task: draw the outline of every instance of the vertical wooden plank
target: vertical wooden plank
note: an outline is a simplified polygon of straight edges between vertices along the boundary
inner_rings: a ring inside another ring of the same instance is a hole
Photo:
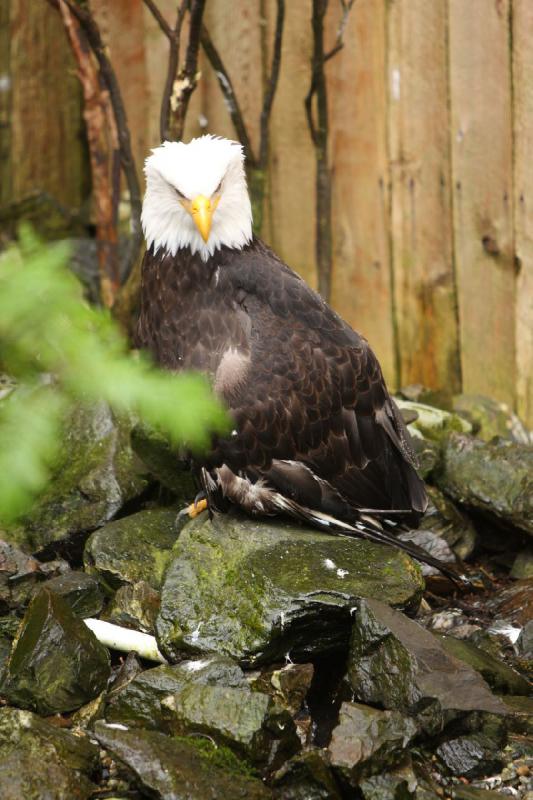
[[[389,141],[391,168],[391,234],[394,280],[394,301],[398,343],[399,380],[401,384],[421,383],[448,396],[458,391],[461,383],[452,240],[451,176],[448,99],[447,0],[394,0],[389,5],[388,32]]]
[[[10,23],[11,17],[10,12],[11,0],[0,0],[0,207],[10,202],[12,198],[12,163],[10,159],[11,143],[11,114],[12,86],[13,80],[10,65]]]
[[[317,283],[314,239],[315,231],[315,156],[306,120],[304,102],[310,83],[311,33],[311,0],[286,3],[285,24],[280,78],[271,119],[270,155],[268,182],[269,186],[268,215],[270,224],[266,238],[279,255],[314,287]],[[275,21],[275,2],[265,2],[268,36],[271,44]]]
[[[463,391],[487,394],[514,405],[515,395],[515,286],[512,209],[512,155],[509,0],[450,0],[449,10],[451,127],[455,248],[458,290]]]
[[[517,410],[526,423],[533,428],[533,155],[533,5],[530,0],[513,0],[513,70],[514,168],[515,234],[515,249],[517,257],[516,314],[517,397]]]
[[[33,192],[47,192],[66,208],[79,208],[87,190],[85,157],[83,144],[84,130],[82,117],[81,94],[75,65],[59,14],[45,2],[36,3],[31,0],[11,0],[11,33],[10,80],[12,84],[10,158],[13,165],[11,201],[18,200]]]
[[[259,119],[262,102],[262,83],[261,20],[259,0],[236,0],[231,5],[231,13],[227,3],[222,0],[213,0],[206,5],[205,21],[212,39],[231,78],[255,153],[258,147]],[[204,58],[202,71],[205,76],[204,95],[204,110],[208,132],[235,139],[236,135],[234,130],[216,77]]]
[[[358,0],[353,7],[344,35],[345,46],[326,67],[330,102],[330,133],[333,187],[332,201],[333,233],[333,261],[332,304],[347,321],[367,338],[380,360],[387,381],[392,388],[396,386],[390,266],[387,130],[385,0]],[[338,21],[335,17],[329,31],[331,41]]]
[[[145,55],[144,14],[144,5],[142,0],[115,0],[111,3],[107,0],[91,0],[91,8],[99,25],[108,50],[108,54],[117,76],[128,119],[133,153],[140,178],[143,163],[148,147],[148,137],[149,101],[147,67]],[[160,60],[164,61],[163,55],[159,53]]]

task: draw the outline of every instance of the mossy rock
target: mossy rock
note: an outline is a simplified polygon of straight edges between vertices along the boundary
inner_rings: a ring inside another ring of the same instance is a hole
[[[473,434],[487,442],[496,437],[505,438],[526,445],[533,443],[531,436],[521,421],[507,404],[483,395],[471,394],[460,394],[453,397],[453,410],[468,419],[473,427]]]
[[[86,570],[90,573],[97,575],[104,586],[111,593],[121,586],[144,581],[155,590],[159,589],[178,534],[175,526],[176,510],[158,509],[142,511],[107,524],[91,535],[85,546],[84,559]]]
[[[0,783],[2,800],[38,800],[43,797],[49,800],[84,800],[92,796],[96,787],[89,779],[98,764],[98,748],[85,737],[78,736],[52,725],[31,712],[10,708],[2,708],[0,712]]]
[[[149,797],[172,798],[186,798],[190,800],[258,800],[267,800],[273,796],[259,779],[236,772],[233,762],[229,767],[217,764],[210,755],[183,738],[173,738],[155,731],[141,730],[130,731],[115,728],[100,721],[96,723],[94,735],[102,747],[111,753],[114,759],[119,761],[132,771],[143,792]]]
[[[469,436],[456,434],[449,437],[443,450],[443,462],[435,478],[439,488],[456,502],[494,518],[497,522],[510,525],[533,536],[533,448],[501,439],[486,443]]]
[[[381,597],[399,608],[417,608],[423,585],[419,567],[402,551],[360,540],[331,536],[279,520],[260,522],[234,515],[216,515],[212,520],[204,513],[185,527],[176,543],[162,589],[161,608],[156,627],[160,649],[172,661],[181,659],[184,653],[222,653],[248,665],[283,659],[287,653],[300,660],[347,647],[352,621],[351,614],[359,596]]]
[[[141,493],[148,486],[139,461],[132,450],[130,441],[131,423],[114,415],[106,404],[98,403],[93,406],[78,406],[66,422],[61,448],[46,488],[37,500],[29,514],[19,523],[3,531],[3,537],[32,552],[38,551],[60,541],[82,535],[99,527],[109,520],[129,501]]]
[[[209,658],[185,661],[176,665],[162,665],[142,672],[118,692],[114,692],[107,706],[106,718],[110,721],[142,728],[165,729],[165,716],[161,707],[162,700],[171,695],[179,692],[188,685],[218,685],[224,687],[241,688],[249,692],[249,688],[243,672],[236,663],[222,656],[214,656]]]
[[[44,715],[60,713],[77,709],[98,695],[105,687],[110,674],[110,662],[108,652],[81,620],[77,618],[62,598],[43,588],[34,598],[26,612],[9,658],[0,692],[14,705],[35,710]]]
[[[429,405],[417,402],[396,399],[396,403],[402,413],[407,412],[414,412],[418,416],[409,426],[410,430],[414,428],[425,438],[440,444],[453,432],[466,433],[471,433],[472,425],[466,420],[457,414]]]

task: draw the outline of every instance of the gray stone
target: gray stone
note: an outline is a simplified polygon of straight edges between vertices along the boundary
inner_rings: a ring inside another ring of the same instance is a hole
[[[0,692],[15,705],[32,709],[46,715],[74,710],[95,697],[105,688],[110,672],[109,654],[82,621],[76,617],[63,599],[44,588],[34,598],[27,610],[9,658]]]
[[[398,762],[405,753],[407,747],[417,732],[417,726],[411,718],[398,711],[382,711],[356,703],[343,703],[341,707],[338,726],[334,729],[329,749],[330,761],[335,771],[345,783],[353,787],[358,786],[362,778],[381,773]]]
[[[172,548],[178,536],[175,527],[176,511],[167,509],[142,511],[107,524],[91,535],[86,544],[84,556],[86,571],[97,575],[110,592],[125,584],[146,581],[153,589],[159,589],[170,557]]]
[[[488,653],[480,649],[470,642],[458,640],[452,636],[445,636],[440,639],[443,646],[447,653],[469,665],[481,674],[491,688],[496,692],[504,694],[527,695],[532,688],[528,681],[506,664]]]
[[[96,722],[94,734],[101,745],[133,772],[144,793],[151,797],[167,800],[264,800],[272,797],[271,792],[258,779],[227,770],[215,764],[191,742],[171,738],[155,731],[139,730],[129,731],[115,728],[102,722]]]
[[[142,492],[147,485],[146,478],[141,474],[139,461],[131,449],[130,440],[131,423],[126,419],[118,419],[103,402],[87,407],[79,406],[66,423],[61,450],[46,488],[23,521],[5,532],[4,537],[31,551],[42,549],[53,543],[94,530],[112,518],[124,504]]]
[[[470,779],[491,774],[499,770],[504,763],[500,753],[491,740],[483,734],[471,734],[473,735],[459,737],[443,742],[436,750],[436,754],[445,767],[452,775],[464,777]]]
[[[229,659],[221,656],[214,656],[209,658],[187,661],[174,665],[163,665],[145,671],[135,677],[123,688],[118,692],[113,691],[112,696],[106,710],[107,721],[119,722],[131,726],[138,726],[147,728],[162,729],[165,724],[161,703],[163,699],[182,690],[186,686],[192,683],[199,685],[215,685],[241,688],[249,692],[249,687],[244,674],[240,667]]]
[[[276,797],[280,800],[341,800],[340,788],[332,772],[327,751],[319,749],[305,751],[294,756],[283,765],[274,777],[273,784],[276,790]]]
[[[453,407],[454,411],[466,417],[472,424],[475,435],[487,442],[496,437],[506,438],[521,444],[533,444],[530,434],[517,416],[507,404],[482,395],[468,394],[460,394],[453,397]]]
[[[94,617],[99,614],[103,606],[104,596],[99,583],[96,578],[83,572],[73,571],[48,580],[44,585],[51,592],[62,597],[77,617],[84,618]]]
[[[115,624],[150,634],[154,634],[156,618],[160,608],[160,593],[145,581],[139,581],[132,584],[127,584],[119,588],[112,599],[102,618]]]
[[[184,652],[195,653],[219,652],[251,665],[282,659],[289,652],[301,660],[347,646],[351,624],[351,610],[359,596],[378,596],[402,608],[417,607],[423,583],[418,566],[405,554],[395,549],[355,539],[331,536],[277,520],[261,522],[228,515],[216,515],[211,522],[205,513],[186,525],[176,544],[162,590],[161,609],[157,622],[157,635],[160,649],[171,660],[178,660]]]
[[[472,432],[472,425],[466,420],[458,415],[433,406],[411,401],[396,399],[396,402],[402,413],[406,411],[416,412],[417,417],[409,426],[409,430],[414,429],[427,439],[440,443],[444,441],[452,432],[467,433]]]
[[[189,466],[177,453],[175,449],[164,434],[145,425],[138,424],[133,428],[131,439],[133,449],[152,475],[164,486],[172,491],[176,496],[178,503],[185,506],[192,502],[197,492]]]
[[[420,727],[430,733],[438,732],[448,721],[464,711],[483,711],[496,714],[507,714],[506,706],[491,691],[481,676],[469,666],[448,654],[440,640],[413,620],[377,600],[362,600],[355,615],[348,664],[348,679],[355,698],[363,702],[381,705],[388,709],[400,710],[415,717]]]
[[[301,708],[305,698],[311,686],[314,674],[314,664],[300,664],[290,663],[280,668],[271,667],[266,669],[251,679],[250,684],[253,690],[263,692],[273,697],[279,705],[289,710],[292,714],[296,714]]]
[[[289,757],[300,749],[300,744],[293,721],[289,713],[276,705],[270,696],[257,692],[250,692],[248,688],[233,688],[221,686],[190,684],[161,702],[167,712],[166,717],[170,731],[179,735],[192,734],[204,735],[229,748],[254,765],[272,770],[277,768]]]
[[[500,439],[487,443],[465,435],[452,434],[444,446],[442,466],[436,478],[439,488],[457,502],[467,507],[480,511],[502,523],[507,524],[533,535],[533,448]]]
[[[426,489],[429,501],[427,510],[420,523],[420,530],[429,530],[436,534],[447,542],[457,556],[462,559],[467,559],[472,553],[476,544],[477,535],[474,527],[470,521],[443,493],[433,486],[427,484]]]
[[[528,548],[518,553],[513,563],[510,576],[515,579],[520,579],[533,578],[533,548]]]
[[[98,748],[85,737],[75,735],[50,724],[30,712],[4,707],[0,712],[0,783],[2,800],[84,800],[92,795],[95,787],[88,778],[97,766]]]

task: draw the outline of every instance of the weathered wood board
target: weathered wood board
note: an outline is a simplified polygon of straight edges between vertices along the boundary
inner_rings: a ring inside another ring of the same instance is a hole
[[[419,383],[452,394],[460,389],[460,373],[458,331],[455,297],[456,290],[452,246],[451,172],[448,103],[447,0],[397,0],[389,4],[388,35],[389,152],[391,175],[391,232],[395,314],[400,385]]]
[[[515,249],[517,258],[516,301],[516,329],[517,409],[524,420],[533,428],[533,4],[528,0],[514,0],[513,9],[513,76],[514,170],[515,234]]]
[[[512,153],[509,0],[449,0],[451,133],[453,176],[454,238],[457,279],[463,391],[490,395],[515,405],[515,281],[513,239],[513,160]]]
[[[331,119],[330,136],[332,171],[333,261],[332,302],[337,311],[356,329],[368,339],[381,362],[386,379],[391,387],[397,384],[392,313],[389,234],[389,208],[387,136],[387,118],[385,0],[357,0],[345,29],[344,48],[327,64],[327,73]],[[330,41],[334,41],[335,29],[338,23],[338,14],[329,25]]]

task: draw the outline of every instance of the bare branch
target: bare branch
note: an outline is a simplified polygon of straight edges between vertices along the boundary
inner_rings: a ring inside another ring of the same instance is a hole
[[[129,275],[137,259],[143,237],[141,223],[141,216],[142,204],[140,187],[135,166],[126,111],[115,72],[107,55],[105,46],[101,36],[100,29],[89,11],[79,6],[72,0],[63,0],[80,24],[86,36],[92,51],[98,62],[102,79],[108,90],[115,120],[120,148],[120,158],[130,197],[131,215],[131,235],[125,260],[124,281]],[[52,5],[58,9],[58,0],[47,0]]]
[[[113,190],[115,156],[119,148],[116,127],[110,107],[109,93],[101,88],[98,71],[92,58],[89,45],[79,24],[69,9],[64,0],[58,0],[58,6],[78,67],[78,75],[84,95],[84,118],[86,123],[93,187],[93,197],[96,221],[96,232],[100,296],[104,306],[112,308],[120,282],[118,265],[116,215],[118,200]]]
[[[189,9],[190,17],[188,43],[184,68],[179,74],[173,84],[173,90],[169,100],[172,114],[171,131],[174,139],[180,140],[183,136],[186,115],[190,98],[196,87],[198,80],[198,59],[203,16],[206,0],[189,0]]]
[[[284,0],[277,0],[277,12],[273,54],[269,80],[265,93],[260,120],[260,135],[259,158],[259,165],[261,169],[265,169],[267,164],[268,154],[268,127],[274,98],[278,82],[281,62],[283,30],[284,26],[285,3]]]
[[[148,8],[152,15],[158,23],[160,27],[163,32],[169,39],[173,38],[174,32],[167,22],[156,4],[153,0],[143,0],[144,4]],[[186,2],[181,5],[186,6]]]
[[[331,285],[332,251],[331,198],[331,176],[328,158],[328,142],[329,128],[325,63],[341,50],[344,44],[343,39],[348,17],[355,0],[340,0],[342,15],[337,31],[335,44],[328,52],[324,52],[324,19],[328,8],[329,0],[313,0],[312,28],[313,32],[313,52],[311,64],[311,78],[310,87],[305,99],[305,107],[309,131],[315,148],[316,164],[316,238],[315,242],[319,292],[329,300]],[[316,97],[316,122],[313,110],[313,101]]]
[[[201,43],[205,53],[215,73],[236,133],[238,139],[243,146],[247,160],[250,166],[255,166],[257,162],[252,149],[251,142],[244,120],[233,86],[231,79],[215,46],[212,41],[205,25],[203,25],[201,31]]]

